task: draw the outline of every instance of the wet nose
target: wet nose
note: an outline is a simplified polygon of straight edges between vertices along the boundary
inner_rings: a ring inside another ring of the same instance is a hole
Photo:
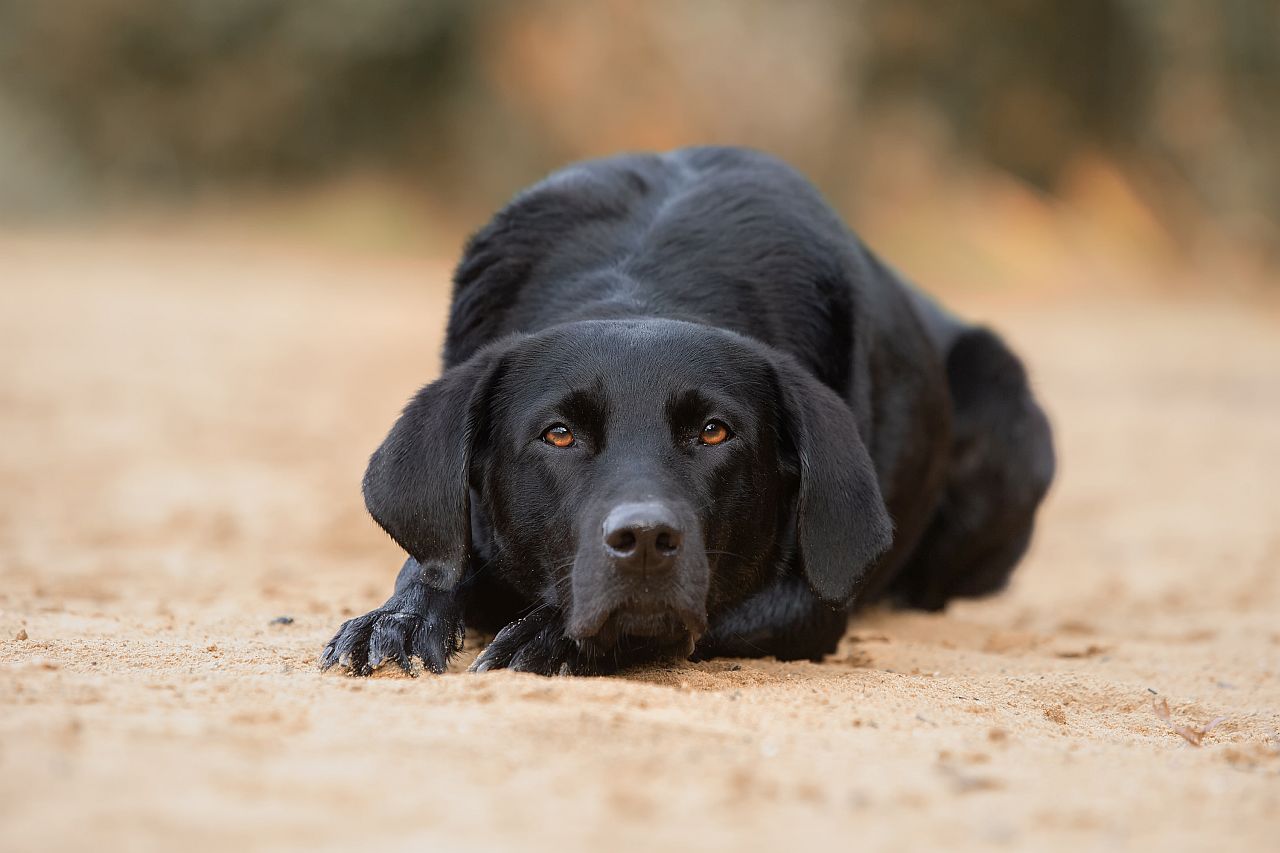
[[[635,572],[664,571],[672,567],[681,547],[683,536],[672,511],[662,503],[656,502],[622,504],[611,511],[604,522],[604,543],[606,551],[620,569]]]

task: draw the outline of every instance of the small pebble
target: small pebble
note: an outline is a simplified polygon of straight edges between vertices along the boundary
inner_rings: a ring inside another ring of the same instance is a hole
[[[292,616],[283,615],[272,619],[269,624],[276,625],[288,625],[293,624],[294,620]]]
[[[27,631],[23,628],[18,630],[18,631],[15,635],[14,639],[18,641],[25,641],[29,639]]]

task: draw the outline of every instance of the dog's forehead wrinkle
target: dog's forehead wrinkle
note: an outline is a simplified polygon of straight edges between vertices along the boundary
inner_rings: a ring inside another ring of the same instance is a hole
[[[713,392],[720,398],[748,400],[759,396],[766,385],[760,360],[737,334],[681,320],[640,320],[586,320],[563,324],[531,338],[511,380],[513,392],[532,405],[535,399],[545,408],[549,396],[588,392],[623,415],[629,409],[642,416],[655,406],[668,407],[674,398],[690,390]]]

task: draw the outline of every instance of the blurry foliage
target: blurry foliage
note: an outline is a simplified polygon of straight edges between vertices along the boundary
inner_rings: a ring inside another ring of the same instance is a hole
[[[222,182],[288,182],[309,179],[347,167],[354,160],[406,163],[431,154],[434,132],[445,126],[454,73],[465,62],[466,2],[415,3],[410,0],[181,0],[96,0],[87,4],[14,0],[0,3],[0,141],[22,163],[51,172],[59,187],[74,192],[116,189],[174,194]],[[22,202],[39,206],[41,188],[37,184]]]
[[[465,223],[473,223],[515,188],[567,160],[625,149],[659,149],[697,142],[743,143],[775,151],[814,176],[847,211],[935,188],[958,174],[999,171],[1051,195],[1124,184],[1176,246],[1207,230],[1279,257],[1280,193],[1280,0],[1074,0],[943,3],[937,0],[636,2],[393,0],[0,0],[0,213],[11,218],[93,208],[106,203],[256,192],[371,172],[420,190]]]

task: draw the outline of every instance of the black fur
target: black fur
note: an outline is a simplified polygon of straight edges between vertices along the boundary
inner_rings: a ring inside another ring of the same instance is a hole
[[[768,155],[733,148],[697,148],[660,155],[623,156],[572,166],[520,194],[469,242],[457,270],[442,376],[416,395],[370,462],[363,489],[371,515],[410,555],[385,606],[344,624],[321,657],[363,675],[389,660],[408,669],[411,656],[438,673],[460,646],[463,624],[498,632],[472,669],[510,668],[550,674],[605,672],[656,656],[770,655],[817,659],[835,648],[852,606],[881,599],[934,610],[955,597],[999,590],[1029,541],[1035,512],[1054,472],[1050,432],[1017,359],[992,332],[963,324],[906,283],[863,247],[802,176]],[[543,439],[554,425],[566,426],[574,441],[563,448]]]

